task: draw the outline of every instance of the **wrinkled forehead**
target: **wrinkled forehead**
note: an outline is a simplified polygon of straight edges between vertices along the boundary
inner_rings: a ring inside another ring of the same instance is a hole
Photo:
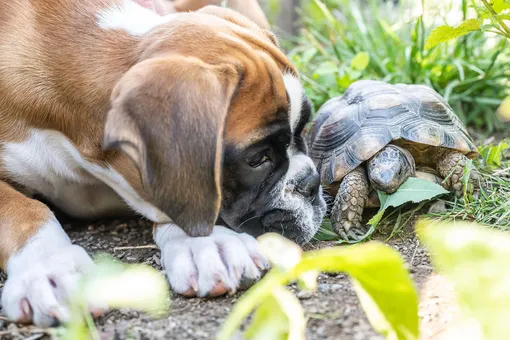
[[[244,148],[257,143],[271,135],[285,134],[291,137],[300,135],[304,127],[311,117],[311,106],[306,96],[299,78],[295,74],[283,72],[275,76],[268,82],[263,81],[252,91],[245,93],[239,93],[238,97],[233,101],[229,118],[227,122],[226,141],[240,148]]]

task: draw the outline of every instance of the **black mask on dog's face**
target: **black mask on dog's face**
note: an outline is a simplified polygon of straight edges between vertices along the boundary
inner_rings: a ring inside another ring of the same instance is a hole
[[[258,236],[266,232],[276,232],[299,243],[305,243],[315,235],[322,221],[326,208],[319,181],[319,175],[312,161],[307,155],[307,149],[301,133],[310,116],[311,106],[303,95],[298,118],[283,124],[258,142],[242,150],[237,149],[231,145],[225,145],[223,169],[223,196],[219,222],[227,225],[234,230]]]

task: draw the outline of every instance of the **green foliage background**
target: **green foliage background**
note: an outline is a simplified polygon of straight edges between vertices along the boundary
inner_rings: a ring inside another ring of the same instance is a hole
[[[395,83],[418,83],[430,86],[443,95],[465,123],[481,132],[490,133],[505,130],[504,124],[498,120],[495,113],[504,98],[509,95],[510,51],[507,40],[497,35],[485,32],[474,32],[459,39],[446,42],[425,50],[426,39],[435,27],[449,22],[427,7],[420,13],[416,14],[417,1],[401,0],[399,7],[393,7],[391,1],[367,0],[368,5],[360,6],[360,2],[344,0],[305,0],[300,10],[302,28],[298,37],[290,44],[286,45],[293,61],[301,72],[307,93],[317,109],[328,99],[342,94],[351,83],[360,79],[377,79]],[[464,0],[458,11],[460,22],[471,17],[471,1]]]

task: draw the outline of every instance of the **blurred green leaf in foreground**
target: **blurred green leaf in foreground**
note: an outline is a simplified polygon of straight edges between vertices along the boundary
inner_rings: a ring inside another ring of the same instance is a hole
[[[67,340],[99,340],[100,336],[89,313],[88,305],[103,306],[110,308],[129,308],[145,312],[154,317],[168,314],[169,302],[169,286],[164,276],[155,269],[147,265],[135,264],[125,264],[107,255],[101,255],[95,258],[96,265],[82,280],[81,287],[70,301],[71,313],[71,321],[62,327],[55,330],[54,335],[56,339]]]
[[[455,287],[458,303],[465,313],[466,318],[477,320],[485,339],[496,340],[505,340],[510,339],[510,328],[508,324],[508,317],[510,313],[510,263],[508,259],[510,255],[510,237],[508,233],[465,222],[459,223],[436,222],[429,220],[423,220],[418,223],[416,228],[420,238],[429,250],[435,267],[451,281]]]
[[[300,247],[277,234],[265,234],[259,238],[261,247],[272,263],[273,269],[259,282],[241,297],[233,308],[218,335],[218,340],[230,340],[246,318],[255,310],[252,321],[244,335],[245,339],[279,340],[284,339],[301,340],[305,338],[305,321],[304,313],[296,297],[286,289],[285,285],[293,281],[298,281],[300,287],[310,290],[315,289],[318,272],[345,272],[350,276],[365,313],[374,328],[388,339],[418,339],[418,299],[416,290],[402,259],[398,253],[388,246],[375,242],[351,246],[334,247],[302,253]]]

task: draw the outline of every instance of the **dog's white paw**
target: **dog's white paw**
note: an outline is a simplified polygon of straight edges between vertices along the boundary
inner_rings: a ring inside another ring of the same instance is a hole
[[[3,289],[2,298],[2,305],[3,311],[10,320],[22,323],[30,323],[44,327],[53,326],[59,323],[68,321],[70,317],[70,311],[67,305],[68,297],[74,293],[81,275],[94,263],[83,248],[75,245],[69,245],[54,252],[49,256],[37,259],[32,263],[24,268],[16,268],[16,272],[10,273]],[[102,314],[106,308],[91,308],[92,314]],[[47,247],[53,247],[49,243]]]
[[[167,274],[172,289],[177,293],[187,296],[219,296],[228,292],[233,293],[243,284],[251,283],[260,278],[262,271],[268,269],[268,262],[259,250],[257,241],[251,236],[247,234],[239,234],[227,228],[217,225],[209,237],[189,237],[181,229],[174,225],[160,226],[156,236],[162,252],[162,262]],[[164,242],[161,237],[165,238]]]

